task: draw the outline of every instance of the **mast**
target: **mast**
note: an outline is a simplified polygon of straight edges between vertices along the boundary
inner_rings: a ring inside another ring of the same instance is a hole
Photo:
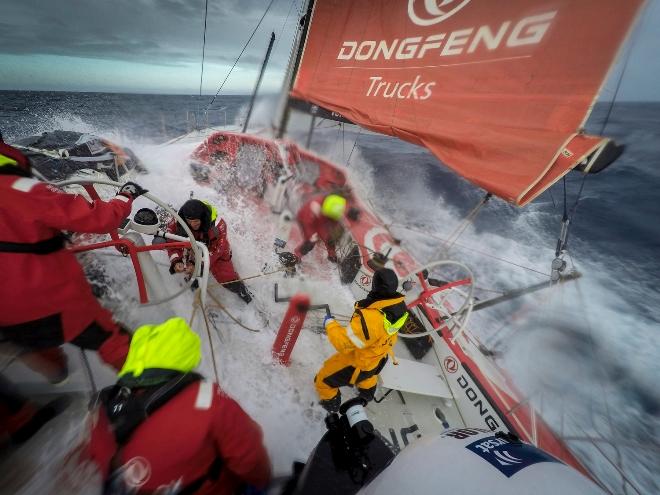
[[[284,102],[280,121],[277,127],[276,138],[280,139],[284,136],[288,122],[290,114],[289,97],[289,93],[292,88],[301,61],[309,26],[310,26],[315,0],[308,0],[307,9],[305,14],[301,21],[302,29],[297,40],[297,48],[296,55],[287,71],[287,75],[283,85],[283,98]]]
[[[275,34],[273,31],[271,34],[270,40],[264,60],[262,64],[258,78],[253,92],[251,98],[249,106],[247,115],[241,132],[245,133],[247,129],[248,125],[253,109],[256,97],[270,56],[275,39]]]

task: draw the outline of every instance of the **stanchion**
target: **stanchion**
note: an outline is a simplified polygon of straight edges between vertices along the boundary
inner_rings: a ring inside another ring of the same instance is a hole
[[[280,327],[275,341],[272,348],[273,357],[281,364],[288,366],[290,357],[292,351],[310,307],[310,297],[306,294],[295,294],[290,300],[288,308]]]

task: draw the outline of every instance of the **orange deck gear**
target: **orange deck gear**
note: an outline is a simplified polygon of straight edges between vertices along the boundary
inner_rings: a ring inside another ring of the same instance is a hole
[[[398,337],[397,329],[402,325],[390,324],[386,312],[396,307],[403,323],[407,314],[403,296],[377,300],[361,308],[361,301],[356,302],[355,309],[349,325],[345,328],[335,321],[331,319],[326,326],[328,339],[338,352],[325,361],[315,378],[315,385],[320,397],[324,402],[336,398],[340,386],[354,385],[372,399],[377,381],[377,376],[386,363],[388,354],[393,356],[393,349]]]

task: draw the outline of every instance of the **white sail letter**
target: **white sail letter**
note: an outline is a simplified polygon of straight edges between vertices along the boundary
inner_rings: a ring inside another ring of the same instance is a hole
[[[457,55],[462,53],[463,51],[462,45],[466,44],[469,37],[473,30],[473,28],[470,28],[451,32],[449,36],[440,55],[442,56],[451,55]]]
[[[492,33],[488,25],[481,26],[477,31],[467,51],[469,53],[473,53],[482,40],[487,49],[492,51],[498,47],[511,23],[510,21],[504,21],[496,34]]]
[[[360,45],[355,57],[356,60],[366,60],[371,58],[376,46],[376,41],[369,40],[367,41],[363,41]],[[365,50],[366,47],[366,52]]]
[[[412,37],[403,39],[396,53],[395,58],[398,59],[408,59],[413,58],[418,48],[418,44],[422,38],[420,37]]]
[[[387,40],[381,40],[378,45],[374,54],[373,60],[376,60],[382,54],[385,59],[389,60],[394,52],[399,40],[395,38],[392,42],[391,46],[388,47]]]
[[[539,43],[549,27],[551,20],[556,16],[556,11],[552,11],[547,13],[524,18],[515,25],[507,41],[507,46],[512,47]]]
[[[343,60],[350,60],[353,56],[357,47],[357,42],[353,41],[344,41],[339,53],[336,59]]]

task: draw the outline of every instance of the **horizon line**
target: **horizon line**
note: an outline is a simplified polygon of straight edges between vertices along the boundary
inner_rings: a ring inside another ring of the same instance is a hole
[[[55,90],[18,89],[17,89],[0,89],[0,92],[47,93],[83,93],[106,94],[140,95],[147,96],[186,96],[201,97],[198,93],[180,93],[158,92],[132,92],[104,90],[63,90],[59,89]],[[595,103],[660,103],[660,99],[652,99],[648,100],[636,99],[619,99],[613,100],[601,99]],[[223,97],[250,96],[252,93],[234,93],[232,94],[224,94]],[[256,96],[279,96],[279,92],[266,92]],[[215,93],[210,93],[201,95],[203,97],[213,97]]]

